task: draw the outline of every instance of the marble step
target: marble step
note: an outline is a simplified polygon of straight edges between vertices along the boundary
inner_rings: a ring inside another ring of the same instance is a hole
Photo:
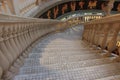
[[[80,51],[82,52],[78,51],[61,51],[59,52],[56,51],[52,52],[46,52],[34,53],[30,53],[29,58],[39,58],[43,56],[47,57],[56,56],[63,56],[61,55],[65,56],[72,55],[70,56],[74,55],[78,55],[91,54],[95,54],[96,53],[97,55],[97,51]]]
[[[53,60],[59,60],[59,61],[63,59],[66,60],[70,61],[69,60],[69,59],[74,60],[76,58],[77,59],[84,60],[85,58],[85,61],[87,57],[90,57],[92,59],[93,58],[94,60],[95,56],[97,58],[101,58],[103,57],[98,54],[93,54],[95,53],[91,54],[86,54],[82,55],[78,54],[74,55],[67,55],[53,56],[44,56],[41,58],[39,59],[43,60],[47,60],[45,61],[50,60],[48,61]],[[45,55],[49,55],[49,53],[47,54],[43,54]]]
[[[102,59],[97,59],[82,61],[73,62],[63,63],[59,63],[48,65],[33,66],[23,67],[21,69],[19,74],[28,74],[41,73],[48,72],[51,70],[49,69],[58,70],[69,70],[73,69],[86,67],[95,66],[107,64],[112,63],[114,62],[108,58],[104,58]]]
[[[56,53],[54,52],[58,53],[62,53],[66,52],[70,53],[77,52],[75,53],[79,52],[83,52],[83,51],[85,52],[99,52],[96,50],[91,50],[85,49],[87,50],[83,49],[83,50],[81,48],[81,51],[79,50],[74,50],[76,49],[70,50],[45,50],[35,49],[30,53]]]
[[[93,80],[97,79],[111,76],[118,75],[120,74],[120,63],[110,63],[112,64],[108,64],[96,66],[81,68],[74,69],[70,70],[61,70],[63,71],[59,70],[61,71],[56,70],[52,70],[52,69],[48,72],[33,74],[19,75],[14,78],[14,80]]]
[[[58,47],[60,48],[37,48],[33,50],[46,51],[56,51],[54,50],[61,51],[74,51],[72,50],[78,51],[85,50],[89,50],[86,48],[71,48],[63,47],[65,48]]]
[[[42,46],[46,46],[57,47],[55,46],[60,47],[64,46],[69,47],[77,45],[78,46],[82,46],[86,44],[80,43],[74,43],[70,42],[72,43],[45,43],[44,45],[44,43],[36,45],[37,49],[38,48]]]
[[[31,66],[45,64],[53,64],[57,63],[70,62],[82,61],[86,60],[97,59],[104,58],[97,54],[84,54],[86,55],[81,55],[67,56],[53,57],[51,57],[47,58],[49,57],[42,58],[44,57],[40,58],[30,58],[26,59],[24,66]]]
[[[45,41],[45,39],[39,43],[38,44],[38,45],[42,45],[46,44],[44,45],[48,44],[48,41],[49,43],[49,44],[53,44],[53,46],[55,42],[55,44],[59,44],[62,45],[59,43],[71,44],[77,43],[81,44],[85,44],[84,43],[81,39],[73,40],[75,41],[71,40],[67,40],[61,39],[63,40],[57,39],[53,41],[49,41],[48,40],[47,38]],[[63,44],[63,45],[64,45],[65,44]]]
[[[104,77],[106,78],[96,79],[97,80],[120,80],[120,75],[113,75],[115,76]]]
[[[78,52],[80,51],[76,52],[72,51],[73,52],[68,53],[70,52],[61,52],[63,53],[59,52],[61,53],[56,52],[46,53],[47,52],[39,53],[31,53],[29,56],[29,58],[41,58],[43,56],[47,57],[56,56],[63,56],[61,55],[66,56],[72,55],[70,56],[76,55],[80,55],[89,54],[93,54],[97,52],[84,51],[86,52]]]
[[[70,45],[66,44],[67,45],[63,44],[62,45],[58,44],[60,45],[54,44],[56,45],[51,45],[49,44],[36,46],[35,48],[80,48],[78,49],[83,48],[84,45],[78,44],[79,43],[75,44],[70,44],[72,45],[68,44]],[[76,45],[77,45],[77,46],[76,47]],[[86,46],[86,48],[87,48],[87,47]]]
[[[54,50],[55,48],[55,50],[62,49],[60,50],[72,49],[73,50],[74,48],[74,50],[78,49],[76,50],[81,49],[87,49],[89,48],[84,48],[80,46],[68,46],[70,47],[66,46],[54,46],[56,47],[52,46],[41,46],[43,47],[39,47],[35,49],[42,49],[46,50],[50,49]]]
[[[45,52],[59,52],[63,51],[61,52],[66,51],[64,52],[69,51],[80,51],[78,52],[85,51],[96,51],[98,50],[94,50],[91,48],[71,48],[73,49],[67,48],[50,48],[52,49],[48,48],[35,48],[37,49],[33,49],[32,53],[36,53]]]

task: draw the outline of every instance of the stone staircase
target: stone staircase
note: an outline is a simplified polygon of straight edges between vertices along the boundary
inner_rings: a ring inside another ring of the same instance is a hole
[[[75,31],[71,29],[66,30],[65,32],[53,34],[46,37],[47,38],[42,39],[40,43],[37,45],[36,46],[30,54],[28,58],[26,59],[24,64],[21,68],[19,72],[14,79],[15,80],[120,80],[120,63],[112,60],[112,57],[103,57],[95,50],[90,49],[87,47],[82,47],[85,46],[82,40],[81,39],[82,31],[81,27],[75,27],[80,31]]]

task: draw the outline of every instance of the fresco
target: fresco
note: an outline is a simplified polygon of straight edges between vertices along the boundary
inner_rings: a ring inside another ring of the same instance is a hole
[[[104,10],[104,6],[106,6],[108,2],[108,1],[94,0],[80,0],[78,1],[73,1],[64,3],[56,6],[50,9],[42,15],[39,17],[42,18],[55,19],[60,16],[66,13],[79,10],[90,10],[94,9],[99,10]],[[118,2],[117,0],[114,4],[114,6],[112,10],[115,11],[119,11],[120,13],[120,1]]]

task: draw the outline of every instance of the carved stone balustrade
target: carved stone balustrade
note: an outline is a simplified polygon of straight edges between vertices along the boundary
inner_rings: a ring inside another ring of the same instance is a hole
[[[120,51],[120,47],[117,47],[116,45],[117,41],[120,41],[120,37],[119,39],[120,35],[120,14],[118,14],[116,15],[110,16],[102,18],[103,19],[94,20],[90,22],[84,23],[84,27],[83,40],[88,43],[89,43],[90,46],[96,46],[97,48],[95,49],[99,49],[98,48],[98,46],[101,51],[99,52],[104,53],[101,55],[106,56],[110,56],[112,52],[114,52],[116,49],[118,53],[119,52],[119,54],[116,55],[120,56],[120,52],[119,49]],[[120,61],[120,58],[119,59]]]
[[[24,60],[28,55],[32,48],[38,43],[41,38],[49,33],[59,30],[61,30],[67,28],[67,26],[65,22],[55,20],[43,19],[25,18],[20,17],[16,16],[12,16],[0,14],[0,78],[4,80],[9,80],[13,78],[16,73],[17,73],[19,69],[23,64]]]

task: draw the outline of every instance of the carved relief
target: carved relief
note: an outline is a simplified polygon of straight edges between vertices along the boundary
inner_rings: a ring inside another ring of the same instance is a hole
[[[120,13],[120,2],[117,7],[117,11],[119,11]]]
[[[79,4],[80,9],[83,9],[83,7],[85,3],[86,2],[80,1]]]
[[[105,11],[106,16],[109,16],[111,11],[113,7],[113,5],[115,1],[116,0],[109,0],[103,7],[104,13]]]
[[[62,8],[62,14],[64,14],[68,7],[67,3],[66,5],[65,3]]]
[[[95,9],[97,4],[97,0],[90,0],[88,6],[89,9]]]
[[[59,9],[58,10],[58,6],[54,8],[54,19],[57,17]]]
[[[71,5],[71,11],[75,11],[76,9],[76,2],[71,2],[70,7]]]
[[[48,20],[49,19],[51,19],[51,13],[50,9],[47,13]]]

